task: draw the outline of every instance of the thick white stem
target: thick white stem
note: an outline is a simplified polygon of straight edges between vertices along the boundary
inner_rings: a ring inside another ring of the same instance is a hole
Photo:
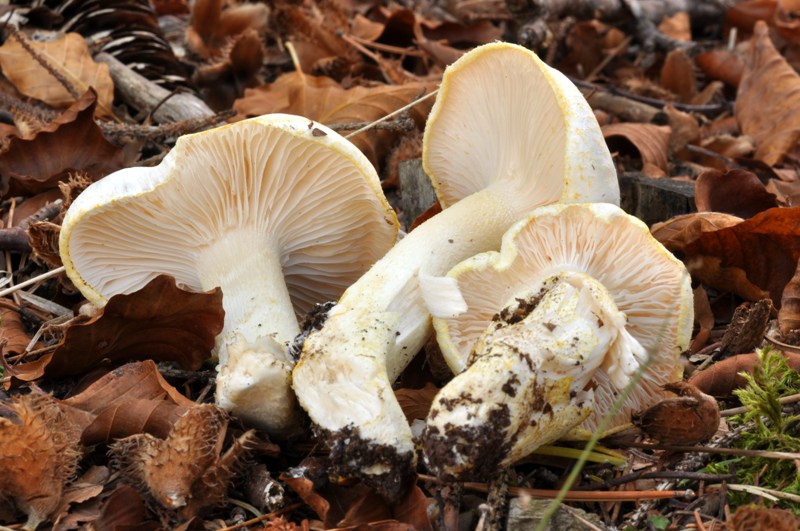
[[[503,234],[524,212],[519,212],[506,192],[487,189],[464,199],[421,225],[402,240],[345,292],[331,312],[322,329],[311,334],[305,342],[302,357],[293,374],[293,385],[299,400],[314,422],[333,436],[348,427],[357,427],[362,440],[372,447],[384,446],[406,456],[409,465],[415,458],[411,431],[390,386],[431,334],[431,318],[419,288],[419,274],[442,276],[458,262],[477,253],[498,248]],[[370,466],[370,457],[358,456],[345,467],[369,476],[387,473],[391,466]]]
[[[295,399],[289,383],[292,363],[287,354],[287,346],[299,332],[299,327],[284,279],[277,246],[255,231],[240,230],[208,245],[198,254],[198,268],[203,289],[210,289],[218,286],[222,288],[225,313],[225,326],[217,339],[216,348],[219,359],[216,400],[218,404],[248,422],[275,435],[286,435],[298,428],[295,412]]]
[[[428,465],[441,477],[453,480],[485,479],[493,474],[499,466],[507,466],[541,446],[558,440],[592,413],[593,395],[589,383],[598,367],[622,363],[607,360],[623,354],[626,360],[637,358],[627,347],[641,352],[641,346],[625,330],[625,316],[617,309],[613,299],[599,282],[582,273],[565,272],[545,281],[541,287],[528,294],[520,294],[506,315],[519,316],[522,305],[535,307],[522,320],[493,322],[476,344],[473,363],[444,387],[435,398],[428,417],[423,444]]]

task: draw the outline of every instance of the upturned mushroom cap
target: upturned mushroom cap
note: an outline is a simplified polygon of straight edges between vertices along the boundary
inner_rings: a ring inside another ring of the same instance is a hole
[[[433,319],[439,345],[448,364],[458,375],[437,396],[428,419],[426,451],[430,464],[446,476],[460,477],[483,465],[492,466],[487,454],[495,456],[494,466],[507,457],[510,461],[558,438],[588,438],[636,371],[644,370],[643,376],[619,412],[615,414],[607,426],[610,431],[629,425],[631,413],[653,404],[666,395],[661,385],[679,379],[682,369],[678,356],[689,344],[693,314],[690,278],[684,266],[651,236],[645,224],[609,204],[564,205],[543,206],[512,227],[504,237],[501,251],[480,254],[455,266],[448,275],[455,279],[468,309],[455,317]],[[461,437],[478,429],[493,433],[499,440],[490,448],[482,443],[456,450]]]
[[[201,290],[222,286],[226,326],[216,341],[221,373],[218,383],[218,403],[271,431],[277,426],[263,418],[271,416],[270,410],[290,407],[289,371],[293,363],[284,350],[299,331],[296,314],[305,314],[315,303],[335,299],[393,245],[398,228],[395,214],[383,195],[375,169],[357,148],[330,129],[302,117],[276,114],[263,116],[179,138],[176,145],[156,168],[127,168],[104,178],[87,188],[70,207],[60,233],[60,250],[67,274],[90,301],[102,305],[112,295],[138,290],[157,274],[168,274],[190,289]],[[271,377],[262,374],[267,363],[261,355],[268,355],[279,366]],[[264,381],[272,378],[283,391],[271,396]],[[241,367],[237,373],[228,361]]]
[[[516,198],[530,210],[537,206],[557,202],[603,202],[619,204],[619,193],[614,166],[594,115],[584,97],[571,81],[560,72],[548,66],[533,52],[521,46],[499,42],[480,46],[445,69],[439,94],[426,124],[423,147],[423,163],[443,207],[451,205],[471,194],[490,187],[514,190]]]
[[[431,335],[431,316],[442,316],[453,311],[445,296],[453,280],[443,276],[457,263],[477,253],[497,249],[506,230],[535,207],[556,201],[619,202],[619,189],[614,164],[591,109],[574,85],[523,47],[503,42],[476,47],[446,69],[441,89],[426,126],[423,149],[423,164],[439,190],[439,197],[447,208],[409,233],[341,296],[320,330],[310,332],[292,379],[299,401],[328,443],[333,466],[341,475],[362,477],[390,498],[401,495],[417,462],[412,432],[393,393],[392,384]]]

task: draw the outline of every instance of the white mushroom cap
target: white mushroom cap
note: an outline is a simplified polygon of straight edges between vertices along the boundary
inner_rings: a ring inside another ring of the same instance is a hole
[[[281,430],[267,418],[291,396],[288,381],[291,364],[284,349],[299,332],[296,314],[305,314],[314,303],[335,299],[394,244],[398,228],[395,214],[384,197],[375,169],[357,148],[330,129],[302,117],[279,114],[263,116],[180,138],[173,149],[157,167],[123,169],[89,186],[70,207],[61,229],[60,248],[68,276],[89,300],[102,305],[112,295],[136,291],[158,274],[168,274],[190,289],[201,290],[222,286],[226,326],[216,342],[221,368],[217,401],[241,416],[271,430]],[[284,394],[270,398],[260,386],[265,363],[252,361],[265,349],[277,361]],[[236,344],[234,360],[243,367],[236,378],[228,374],[228,353]],[[232,380],[233,389],[224,390]]]
[[[594,115],[584,97],[571,81],[558,71],[546,65],[536,54],[521,46],[507,43],[493,43],[482,46],[463,56],[445,70],[440,92],[429,116],[424,135],[423,162],[443,206],[448,206],[475,192],[488,188],[513,190],[518,202],[529,212],[536,206],[556,202],[606,202],[619,205],[619,189],[616,183],[616,173]]]
[[[585,274],[605,288],[616,306],[616,310],[626,317],[622,333],[592,376],[589,387],[594,390],[594,411],[571,436],[583,439],[590,434],[643,360],[624,354],[637,351],[634,342],[640,345],[651,359],[646,371],[625,405],[611,420],[611,429],[629,424],[631,413],[664,397],[663,384],[678,379],[683,371],[678,356],[689,344],[693,320],[693,302],[689,276],[683,264],[652,237],[645,224],[611,204],[568,205],[556,204],[539,208],[505,233],[501,252],[482,253],[459,264],[448,275],[455,280],[469,310],[455,317],[434,319],[437,339],[447,363],[456,374],[465,370],[477,341],[482,337],[494,317],[505,308],[514,306],[516,299],[526,297],[546,280],[559,274],[572,272]]]

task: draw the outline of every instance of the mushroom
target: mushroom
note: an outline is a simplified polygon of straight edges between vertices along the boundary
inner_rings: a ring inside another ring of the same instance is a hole
[[[456,263],[479,252],[498,248],[504,231],[538,205],[555,202],[604,201],[618,204],[619,192],[615,168],[594,116],[582,95],[566,77],[544,64],[533,52],[516,45],[495,42],[472,50],[446,69],[439,93],[428,120],[423,141],[423,165],[435,185],[440,202],[447,208],[412,231],[343,294],[320,329],[309,334],[293,374],[293,385],[301,404],[328,445],[332,461],[339,474],[363,478],[390,499],[402,493],[416,460],[411,431],[392,390],[392,383],[432,334],[431,315],[450,310],[451,303],[440,298],[452,281],[442,276]]]
[[[653,238],[645,224],[611,204],[557,205],[542,206],[505,233],[500,252],[487,252],[463,261],[449,272],[468,309],[457,316],[433,319],[438,343],[449,366],[457,375],[435,397],[423,434],[423,449],[428,466],[443,479],[486,478],[498,469],[557,439],[588,439],[636,372],[642,370],[642,377],[621,408],[610,419],[608,433],[630,426],[631,413],[656,403],[667,395],[661,385],[680,379],[682,368],[678,355],[689,346],[693,320],[693,300],[689,275],[683,264]]]
[[[286,435],[296,429],[296,402],[289,383],[293,362],[286,347],[299,333],[298,318],[316,303],[336,298],[395,243],[398,227],[396,216],[383,195],[378,176],[366,157],[356,147],[331,130],[304,117],[277,114],[262,116],[183,137],[157,167],[132,167],[113,173],[88,187],[69,208],[60,233],[60,252],[69,277],[89,301],[102,306],[112,295],[136,291],[158,274],[168,274],[190,289],[203,290],[222,287],[225,324],[214,346],[219,359],[216,401],[220,406],[273,435]]]

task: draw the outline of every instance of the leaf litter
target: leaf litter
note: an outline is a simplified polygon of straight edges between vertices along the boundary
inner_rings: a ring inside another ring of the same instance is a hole
[[[800,177],[798,172],[799,4],[791,1],[747,0],[714,12],[640,13],[638,19],[610,4],[607,11],[582,10],[581,2],[539,13],[515,1],[393,4],[316,0],[270,3],[135,1],[103,15],[95,5],[0,8],[8,20],[0,53],[0,160],[5,288],[57,267],[58,207],[41,219],[31,218],[80,176],[93,182],[122,167],[157,163],[178,136],[228,121],[271,112],[298,113],[347,134],[435,91],[444,67],[473,46],[501,38],[532,47],[546,62],[570,75],[594,106],[621,175],[639,175],[636,201],[653,192],[658,202],[676,202],[670,183],[689,183],[692,191],[677,210],[651,227],[654,235],[688,266],[694,281],[697,321],[691,350],[683,355],[689,382],[671,384],[677,396],[637,415],[639,426],[602,443],[627,459],[625,466],[591,462],[585,466],[572,490],[597,492],[601,502],[569,502],[559,517],[577,523],[588,514],[597,528],[796,529],[800,508],[790,472],[748,475],[769,449],[799,456],[797,421],[778,422],[797,414],[798,301]],[[5,478],[0,490],[0,524],[43,528],[232,529],[519,529],[537,522],[529,496],[554,496],[575,459],[532,455],[490,485],[442,485],[425,473],[400,501],[387,502],[364,485],[330,474],[312,433],[276,443],[208,403],[213,391],[212,341],[222,325],[221,293],[186,293],[167,277],[110,303],[95,316],[64,275],[6,294],[0,306],[3,374],[0,396],[0,456]],[[418,157],[430,99],[352,138],[380,172],[386,193],[398,210],[402,203],[398,164]],[[94,59],[101,45],[159,86],[184,87],[206,105],[205,115],[154,126],[148,109],[118,90],[130,82]],[[401,378],[395,391],[411,424],[424,418],[435,393],[445,382],[431,344]],[[130,20],[141,21],[140,30],[119,41],[92,40],[102,32],[119,37]],[[638,491],[639,501],[621,501],[619,488]],[[676,491],[669,503],[654,495],[656,488]],[[741,400],[752,408],[742,416],[729,416]],[[781,448],[761,444],[780,431]]]

